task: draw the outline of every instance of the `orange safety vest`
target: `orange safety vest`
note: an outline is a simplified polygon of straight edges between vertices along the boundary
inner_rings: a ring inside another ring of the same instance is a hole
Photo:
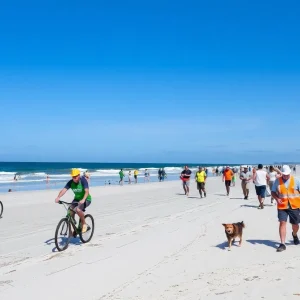
[[[282,200],[282,204],[278,204],[277,207],[279,209],[287,209],[289,208],[288,203],[290,203],[290,208],[295,209],[300,208],[300,194],[298,190],[295,190],[295,180],[293,176],[290,177],[289,187],[287,188],[286,188],[282,178],[279,178],[279,183],[278,190],[279,192],[278,197]]]

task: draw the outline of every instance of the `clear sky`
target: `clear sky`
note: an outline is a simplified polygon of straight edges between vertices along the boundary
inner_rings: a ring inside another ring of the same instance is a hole
[[[247,162],[300,161],[299,127],[300,89],[300,1],[254,0],[167,1],[163,0],[141,1],[121,0],[99,1],[47,1],[33,1],[9,0],[1,3],[0,16],[0,125],[2,129],[0,147],[0,161],[85,161],[110,162]]]

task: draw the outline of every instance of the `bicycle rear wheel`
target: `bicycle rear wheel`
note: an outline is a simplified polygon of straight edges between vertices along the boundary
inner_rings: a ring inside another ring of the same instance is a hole
[[[82,225],[80,221],[79,227],[80,233],[79,231],[80,241],[81,239],[82,243],[86,243],[90,241],[92,239],[94,232],[94,220],[92,216],[93,215],[88,214],[86,215],[85,216],[85,220],[88,227],[87,231],[84,233],[82,233],[81,228],[82,230]]]
[[[65,218],[61,219],[57,226],[55,233],[55,244],[58,251],[63,251],[67,249],[71,238],[71,225],[68,219],[69,218]]]
[[[2,217],[3,211],[4,209],[3,204],[0,200],[0,219]]]

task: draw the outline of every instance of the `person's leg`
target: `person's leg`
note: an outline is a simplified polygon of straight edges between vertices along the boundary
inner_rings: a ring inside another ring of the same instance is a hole
[[[201,186],[202,190],[204,194],[204,197],[206,197],[205,183],[202,183]]]
[[[286,237],[286,222],[284,221],[280,221],[279,228],[279,232],[281,244],[285,245]]]
[[[186,196],[187,193],[186,184],[186,183],[187,182],[183,181],[183,188]]]
[[[197,188],[199,192],[201,199],[202,197],[201,183],[199,182],[197,182]]]
[[[189,183],[191,182],[187,181],[186,184],[187,196],[189,196]]]
[[[281,252],[285,250],[286,250],[285,242],[286,240],[286,225],[288,217],[288,215],[287,210],[278,210],[279,231],[280,240],[280,244],[278,248],[277,247],[277,252]]]
[[[225,180],[225,184],[227,193],[228,196],[230,192],[230,187],[231,181]]]
[[[242,190],[244,195],[244,199],[246,199],[246,185],[244,181],[241,182]]]
[[[298,209],[288,209],[287,212],[289,216],[290,222],[292,226],[292,234],[295,246],[299,244],[299,239],[297,235],[297,234],[299,230],[299,225],[300,219],[299,212],[300,210]]]

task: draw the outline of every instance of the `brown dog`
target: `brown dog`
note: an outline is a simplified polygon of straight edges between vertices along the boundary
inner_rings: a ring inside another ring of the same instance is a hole
[[[242,242],[243,227],[244,229],[245,227],[243,221],[241,222],[230,224],[221,224],[225,227],[225,231],[228,241],[228,246],[230,251],[232,243],[233,242],[235,242],[235,238],[239,237],[240,241],[239,242],[239,247],[241,246]]]

